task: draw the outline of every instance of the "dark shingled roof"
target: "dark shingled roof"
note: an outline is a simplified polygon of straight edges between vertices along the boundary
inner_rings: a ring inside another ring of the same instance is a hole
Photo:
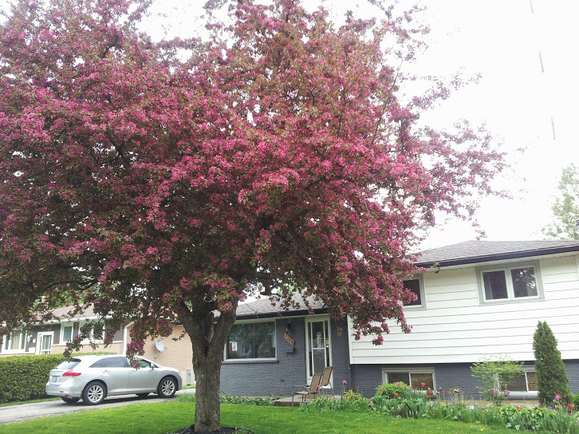
[[[238,319],[247,319],[262,318],[278,316],[288,317],[289,316],[308,315],[308,309],[302,297],[296,297],[296,301],[298,302],[298,308],[290,308],[290,310],[281,311],[281,303],[277,301],[272,302],[269,298],[261,299],[249,302],[240,302],[236,312]],[[326,311],[325,305],[320,301],[309,299],[309,304],[316,314]]]
[[[417,265],[424,267],[436,265],[440,267],[446,266],[472,264],[491,261],[531,257],[579,251],[579,240],[553,240],[531,241],[482,241],[468,241],[423,251],[418,256]]]

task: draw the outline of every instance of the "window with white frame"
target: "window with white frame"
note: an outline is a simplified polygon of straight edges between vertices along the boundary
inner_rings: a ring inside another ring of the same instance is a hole
[[[538,384],[537,379],[536,372],[532,370],[526,370],[523,374],[513,379],[510,384],[507,385],[511,392],[534,392],[538,391]]]
[[[74,327],[73,323],[69,323],[65,324],[61,324],[61,337],[60,342],[63,343],[67,343],[72,341],[73,337]]]
[[[415,295],[415,299],[413,301],[404,304],[404,307],[423,307],[425,306],[424,302],[425,298],[424,296],[423,281],[421,277],[420,278],[405,280],[403,282],[404,288],[411,292]]]
[[[82,340],[82,344],[94,343],[98,344],[104,342],[105,330],[106,326],[102,323],[93,323],[93,328],[90,332],[90,335]],[[73,334],[73,336],[80,334],[80,330],[89,322],[87,321],[80,321],[78,328]]]
[[[477,276],[481,292],[482,300],[486,302],[501,301],[509,301],[535,299],[540,298],[542,294],[541,282],[538,265],[535,261],[531,263],[527,263],[511,265],[507,267],[482,267],[477,270]]]
[[[3,352],[19,352],[25,350],[26,336],[26,332],[22,330],[14,330],[8,335],[4,337]]]
[[[404,383],[416,390],[435,390],[434,368],[392,368],[392,369],[383,369],[383,383]]]
[[[228,338],[225,357],[227,360],[246,359],[274,359],[276,355],[275,321],[263,322],[239,323],[233,325]]]

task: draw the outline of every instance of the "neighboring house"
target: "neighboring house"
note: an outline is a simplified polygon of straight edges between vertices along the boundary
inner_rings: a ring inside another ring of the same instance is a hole
[[[88,321],[98,319],[91,306],[85,310],[73,316],[70,316],[71,307],[58,308],[53,311],[54,316],[61,319],[47,322],[43,325],[34,325],[26,329],[15,330],[10,335],[2,337],[0,348],[0,357],[19,355],[52,354],[62,354],[71,339],[78,334],[82,325]],[[183,335],[183,326],[174,324],[172,334],[166,338],[148,339],[144,346],[144,357],[154,360],[160,364],[180,370],[184,384],[194,384],[194,379],[192,364],[192,349],[190,339],[185,335],[182,339],[178,338]],[[119,354],[125,354],[128,342],[130,342],[130,333],[133,323],[129,323],[115,331],[112,344],[105,347],[100,340],[94,342],[98,345],[93,349],[85,340],[81,353],[101,352]]]
[[[70,317],[70,306],[53,310],[55,317],[63,319],[50,321],[42,325],[35,325],[25,330],[14,330],[10,335],[2,337],[2,344],[0,348],[0,357],[5,356],[63,353],[68,342],[79,333],[80,328],[86,322],[97,318],[91,307],[76,315]],[[112,344],[106,348],[97,341],[97,347],[93,349],[87,345],[83,347],[83,352],[106,352],[122,354],[125,347],[125,330],[121,328],[115,332]]]
[[[171,335],[161,338],[150,338],[146,340],[144,347],[144,352],[143,356],[160,364],[165,366],[174,368],[179,370],[183,379],[184,385],[190,385],[195,383],[195,379],[193,369],[192,354],[193,356],[191,340],[185,332],[183,326],[179,324],[172,324],[173,329]],[[130,330],[133,324],[129,324],[127,330],[130,338]]]
[[[339,391],[344,380],[348,388],[372,397],[379,383],[403,381],[419,388],[422,383],[434,390],[452,390],[459,387],[467,397],[478,397],[477,384],[470,372],[471,364],[492,356],[502,356],[525,363],[525,373],[509,386],[513,398],[534,398],[537,392],[532,341],[538,321],[547,321],[558,340],[558,346],[566,365],[572,393],[579,392],[579,259],[579,241],[532,241],[510,242],[472,241],[430,250],[421,254],[417,264],[428,271],[405,284],[419,296],[414,304],[405,307],[406,320],[414,328],[410,334],[403,334],[394,323],[382,346],[373,346],[369,336],[355,341],[351,325],[330,322],[322,305],[317,307],[315,316],[302,309],[281,313],[266,300],[239,305],[238,320],[231,333],[222,368],[222,389],[224,393],[244,395],[291,394],[292,385],[305,383],[325,365],[334,365],[334,389]],[[295,341],[294,348],[283,337],[289,322],[288,332]],[[338,337],[335,329],[341,325],[345,332]]]

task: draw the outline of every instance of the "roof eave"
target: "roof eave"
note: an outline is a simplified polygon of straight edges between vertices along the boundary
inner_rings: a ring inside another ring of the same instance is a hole
[[[513,252],[475,256],[468,258],[461,258],[439,261],[433,261],[417,262],[416,265],[420,267],[428,268],[436,266],[437,267],[445,267],[465,265],[502,260],[519,259],[540,256],[553,255],[567,253],[571,253],[579,251],[579,246],[566,247],[562,247],[534,250],[528,250]]]

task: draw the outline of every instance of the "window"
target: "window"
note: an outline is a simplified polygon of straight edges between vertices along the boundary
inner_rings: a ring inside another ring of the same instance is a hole
[[[536,372],[532,371],[527,371],[521,375],[512,380],[512,384],[507,385],[512,392],[529,392],[538,391],[538,386]]]
[[[8,352],[15,352],[24,351],[25,349],[26,336],[26,332],[22,330],[14,330],[8,335],[4,337],[3,351]]]
[[[383,370],[383,381],[386,383],[395,383],[402,382],[412,387],[416,390],[435,390],[434,375],[434,370],[429,368],[425,369],[399,369]]]
[[[404,287],[411,292],[416,296],[415,300],[404,304],[405,307],[410,307],[415,306],[420,307],[424,307],[423,283],[421,278],[415,278],[417,279],[405,280],[403,282]]]
[[[72,341],[73,337],[73,324],[62,324],[61,327],[61,343],[66,343]]]
[[[94,328],[90,331],[90,335],[81,341],[82,344],[97,343],[95,344],[103,343],[104,341],[105,326],[101,323],[96,323],[93,321],[89,326],[88,321],[83,321],[79,323],[79,328],[74,335],[76,336],[79,332],[83,330],[83,327],[87,327],[91,326]]]
[[[226,351],[226,359],[258,359],[275,358],[276,354],[275,349],[275,322],[260,322],[258,323],[244,323],[234,324],[229,335]]]
[[[124,357],[116,357],[104,358],[92,364],[90,368],[126,368],[130,367],[130,365],[127,358],[123,356]]]
[[[540,278],[537,264],[525,264],[504,268],[490,268],[486,267],[478,270],[479,285],[481,288],[482,298],[485,302],[529,299],[540,297]]]

